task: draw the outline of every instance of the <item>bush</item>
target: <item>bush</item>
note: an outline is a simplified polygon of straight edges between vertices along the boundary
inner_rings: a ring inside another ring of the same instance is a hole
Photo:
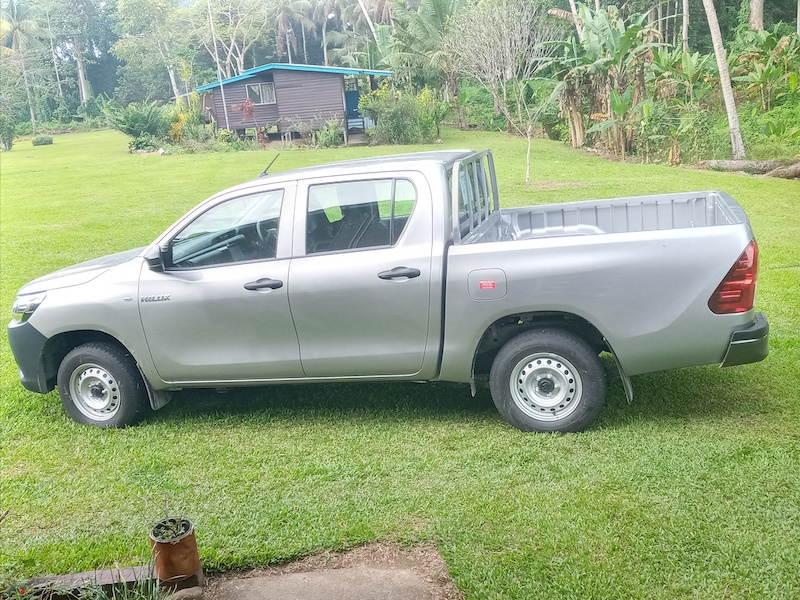
[[[53,137],[49,135],[38,135],[33,138],[32,143],[33,146],[49,145],[53,144]]]
[[[343,137],[342,122],[337,119],[329,119],[321,129],[317,133],[317,142],[320,147],[325,148],[337,147],[343,143],[344,139]]]
[[[170,124],[165,115],[164,109],[155,102],[130,103],[127,107],[114,109],[109,112],[109,117],[114,128],[134,139],[149,137],[151,138],[164,139],[169,131]]]
[[[230,144],[238,140],[238,137],[234,131],[226,129],[219,129],[217,133],[217,141]]]
[[[447,110],[447,105],[435,99],[427,88],[415,96],[409,93],[404,93],[390,87],[387,81],[379,89],[362,96],[359,102],[359,108],[377,123],[373,136],[374,142],[388,144],[407,144],[430,143],[438,137],[439,126]]]
[[[145,134],[134,138],[130,142],[128,146],[130,152],[140,151],[147,152],[155,152],[162,146],[162,140],[151,135]]]
[[[16,125],[12,117],[4,114],[0,113],[0,150],[5,151],[11,151],[16,130]]]

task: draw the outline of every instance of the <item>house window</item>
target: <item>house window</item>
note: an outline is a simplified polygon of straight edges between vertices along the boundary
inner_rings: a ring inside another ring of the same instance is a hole
[[[251,100],[254,104],[276,104],[274,84],[271,82],[264,82],[266,83],[246,84],[247,98]]]

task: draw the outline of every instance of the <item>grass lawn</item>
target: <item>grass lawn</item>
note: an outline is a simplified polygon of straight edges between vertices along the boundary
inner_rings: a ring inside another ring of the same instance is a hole
[[[436,543],[466,598],[800,598],[800,183],[658,166],[611,163],[552,141],[534,142],[534,186],[524,188],[524,141],[492,133],[446,131],[444,147],[493,148],[504,206],[699,189],[722,189],[732,194],[748,211],[762,251],[757,306],[771,322],[771,355],[762,363],[724,370],[712,366],[634,377],[635,401],[629,406],[618,381],[611,383],[603,417],[589,433],[564,435],[526,435],[505,425],[484,389],[473,399],[464,385],[382,384],[272,387],[228,392],[186,391],[138,428],[104,431],[75,424],[65,415],[55,392],[42,397],[21,388],[3,330],[0,348],[0,508],[13,511],[0,526],[0,567],[31,576],[141,563],[148,554],[147,527],[160,517],[166,492],[175,511],[195,518],[201,557],[207,571],[278,563],[323,549],[341,549],[375,540]],[[81,260],[146,244],[188,209],[215,191],[257,175],[275,154],[264,152],[159,157],[126,154],[126,139],[112,131],[56,136],[54,145],[35,147],[24,141],[0,156],[0,306],[9,311],[17,288],[32,278]],[[418,149],[385,147],[283,152],[272,171],[334,160]]]

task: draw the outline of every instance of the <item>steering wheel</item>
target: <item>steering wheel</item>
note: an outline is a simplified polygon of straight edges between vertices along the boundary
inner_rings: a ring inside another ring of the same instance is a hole
[[[267,252],[267,258],[273,258],[276,256],[277,244],[277,229],[273,227],[270,227],[269,221],[263,220],[256,223],[256,230],[259,241],[259,246]]]

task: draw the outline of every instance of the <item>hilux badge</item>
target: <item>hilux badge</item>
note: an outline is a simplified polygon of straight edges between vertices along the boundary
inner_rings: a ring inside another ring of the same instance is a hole
[[[142,296],[140,299],[141,302],[155,302],[170,301],[170,294],[166,294],[164,295],[152,295]]]

